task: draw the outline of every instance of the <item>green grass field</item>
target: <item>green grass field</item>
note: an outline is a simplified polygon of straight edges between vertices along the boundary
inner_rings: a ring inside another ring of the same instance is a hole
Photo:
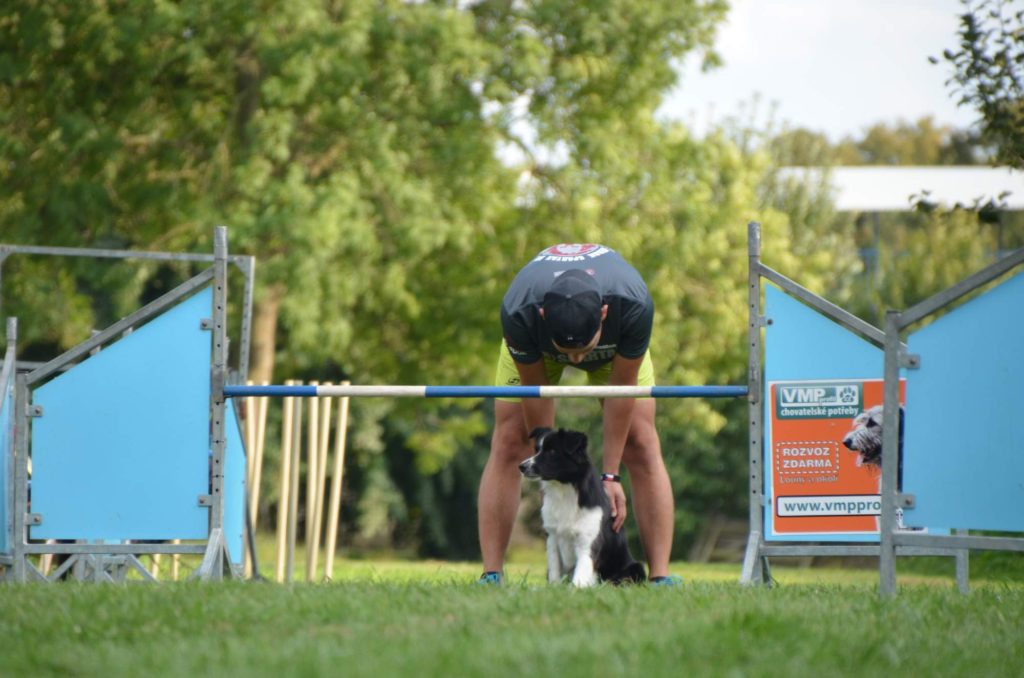
[[[50,675],[185,675],[504,676],[711,675],[760,676],[821,675],[1020,676],[1024,671],[1024,587],[1019,580],[974,581],[968,597],[954,591],[950,577],[925,574],[902,576],[899,596],[885,601],[877,595],[877,570],[774,568],[778,584],[772,589],[745,589],[737,586],[738,566],[676,564],[673,569],[686,578],[686,586],[671,591],[642,587],[602,587],[581,591],[543,584],[543,562],[519,558],[503,588],[474,586],[478,564],[356,560],[340,561],[332,583],[287,585],[262,582],[188,583],[107,585],[81,584],[0,586],[0,674],[20,677]]]

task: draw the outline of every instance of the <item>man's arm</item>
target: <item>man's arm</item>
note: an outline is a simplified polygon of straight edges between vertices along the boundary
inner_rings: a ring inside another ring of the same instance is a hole
[[[632,419],[635,402],[634,398],[607,398],[604,403],[603,432],[603,473],[619,474],[625,443]],[[636,385],[639,371],[644,357],[631,359],[616,354],[612,363],[609,385]],[[627,512],[625,495],[620,483],[606,481],[604,485],[612,504],[612,513],[615,518],[613,529],[618,532],[624,522]]]
[[[537,427],[554,427],[554,401],[550,398],[522,398],[522,403],[527,432],[531,432]],[[538,386],[547,385],[548,382],[543,358],[533,363],[525,364],[517,362],[515,364],[520,376],[521,384],[525,386]]]

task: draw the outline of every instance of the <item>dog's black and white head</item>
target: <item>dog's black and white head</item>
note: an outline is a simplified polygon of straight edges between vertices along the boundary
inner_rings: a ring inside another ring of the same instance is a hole
[[[882,460],[883,426],[883,405],[877,405],[862,412],[853,419],[852,428],[843,438],[842,443],[849,450],[857,453],[856,467],[866,465],[880,467]],[[903,420],[904,410],[900,407],[900,431],[899,442],[902,449]]]
[[[580,432],[562,429],[555,430],[548,428],[538,427],[531,432],[530,437],[535,440],[535,454],[521,463],[519,468],[523,476],[528,478],[567,483],[576,483],[590,472],[592,465],[587,451],[588,443],[587,436]]]

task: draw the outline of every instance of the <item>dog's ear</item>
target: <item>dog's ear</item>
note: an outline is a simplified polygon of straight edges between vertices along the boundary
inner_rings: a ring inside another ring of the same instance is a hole
[[[552,429],[548,427],[536,427],[530,432],[529,437],[531,439],[537,438],[548,432],[550,432]]]
[[[566,444],[566,449],[571,455],[581,457],[587,457],[588,438],[584,433],[567,429],[564,433],[564,437]]]

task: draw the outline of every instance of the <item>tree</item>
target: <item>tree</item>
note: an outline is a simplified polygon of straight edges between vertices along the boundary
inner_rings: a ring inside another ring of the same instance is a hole
[[[970,165],[982,163],[987,159],[980,140],[972,133],[953,129],[947,126],[937,126],[929,115],[911,124],[902,121],[891,125],[883,123],[872,125],[860,139],[847,137],[836,146],[836,163],[844,166],[865,165]]]
[[[1008,0],[962,0],[967,10],[960,18],[958,49],[945,49],[942,59],[953,67],[953,75],[947,82],[958,99],[958,104],[973,106],[980,113],[983,139],[997,148],[997,161],[1016,168],[1024,168],[1024,9],[1017,8]],[[939,63],[939,59],[930,56],[932,63]]]
[[[18,6],[0,26],[6,50],[0,61],[0,142],[4,151],[0,203],[4,240],[26,243],[209,251],[213,224],[228,224],[232,249],[258,258],[254,350],[255,378],[333,372],[363,383],[470,383],[487,379],[496,347],[495,310],[506,282],[531,253],[554,240],[624,233],[633,250],[643,238],[630,206],[644,202],[645,168],[617,164],[624,140],[650,134],[658,97],[674,78],[671,60],[693,50],[708,48],[724,2],[593,0],[567,8],[561,2],[400,2],[396,0],[339,2],[107,3],[43,3]],[[459,450],[471,447],[487,424],[478,405],[367,403],[354,439],[364,444],[366,469],[382,468],[373,458],[385,447],[382,422],[415,422],[402,440],[424,472],[439,469]],[[502,138],[529,150],[515,124],[521,100],[541,146],[568,148],[567,158],[508,168],[493,152]],[[18,313],[34,316],[23,301],[48,296],[47,308],[61,308],[58,297],[77,300],[81,291],[71,279],[61,285],[26,284],[42,293],[18,295]],[[517,197],[516,178],[525,169],[539,184]],[[41,333],[66,346],[84,336],[52,331]],[[106,292],[141,288],[146,278],[132,286],[114,280]],[[67,320],[54,313],[48,322],[59,329]],[[94,318],[85,316],[77,328],[83,333]],[[644,144],[645,154],[658,156],[657,146]],[[378,496],[389,495],[377,475]]]
[[[989,154],[976,133],[944,126],[937,126],[931,117],[925,116],[912,124],[904,122],[889,123],[881,122],[874,124],[860,137],[849,136],[833,144],[824,134],[800,128],[784,130],[772,135],[769,142],[773,155],[782,166],[829,167],[834,166],[889,165],[895,166],[976,165],[988,161]]]

